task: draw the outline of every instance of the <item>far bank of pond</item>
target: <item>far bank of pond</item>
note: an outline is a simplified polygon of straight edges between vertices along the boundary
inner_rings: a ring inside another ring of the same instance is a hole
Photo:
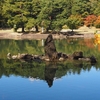
[[[40,33],[30,33],[32,32],[25,34],[27,33],[23,33],[9,32],[11,33],[7,32],[0,32],[0,39],[13,39],[17,40],[30,39],[36,39],[34,40],[39,39],[46,39],[47,37],[50,33],[46,34],[43,34],[39,32]],[[94,33],[92,32],[77,32],[77,34],[71,35],[69,33],[69,36],[65,34],[63,33],[65,32],[58,34],[52,34],[54,39],[64,39],[65,37],[65,39],[69,37],[74,38],[94,38]]]

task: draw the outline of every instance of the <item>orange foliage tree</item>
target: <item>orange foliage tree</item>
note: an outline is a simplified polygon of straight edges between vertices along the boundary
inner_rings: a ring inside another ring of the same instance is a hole
[[[96,26],[94,27],[100,28],[100,16],[98,16],[97,19],[94,24]]]
[[[94,22],[96,21],[97,17],[94,15],[88,15],[84,20],[84,24],[87,26],[94,26]]]

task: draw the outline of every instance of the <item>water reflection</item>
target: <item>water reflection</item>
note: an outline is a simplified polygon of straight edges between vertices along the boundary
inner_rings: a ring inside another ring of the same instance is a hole
[[[11,75],[19,76],[29,78],[31,81],[38,80],[38,79],[46,81],[49,87],[51,87],[53,84],[55,78],[59,79],[60,78],[66,75],[72,74],[76,74],[80,75],[82,71],[90,71],[92,67],[95,67],[96,70],[100,69],[100,61],[99,57],[100,55],[100,51],[94,44],[94,40],[90,39],[65,39],[63,40],[55,40],[55,44],[58,52],[62,52],[67,54],[71,54],[75,51],[82,51],[84,54],[84,56],[95,55],[96,59],[97,57],[98,62],[97,64],[93,66],[90,63],[86,62],[71,61],[61,62],[52,63],[42,62],[39,63],[35,62],[22,62],[18,61],[8,60],[6,58],[7,53],[9,52],[13,54],[21,53],[38,54],[43,54],[44,52],[44,48],[43,46],[44,40],[8,40],[0,40],[0,47],[2,47],[0,50],[0,78],[4,75],[8,77]]]
[[[45,71],[45,79],[48,84],[48,85],[50,88],[53,84],[54,79],[56,72],[58,68],[56,64],[48,63],[50,64],[46,64]]]
[[[38,81],[40,79],[29,76],[29,79],[32,83],[34,81]]]
[[[10,52],[12,54],[24,53],[35,54],[43,54],[44,52],[44,40],[0,40],[0,47],[3,47],[0,50],[0,58],[4,58],[5,59],[8,52]],[[100,54],[94,44],[94,40],[92,39],[72,39],[74,38],[70,39],[56,40],[55,39],[55,44],[58,52],[63,52],[68,54],[69,53],[73,53],[75,51],[83,51],[85,55],[88,55],[86,56],[93,54],[100,55]]]
[[[53,86],[53,82],[56,77],[58,79],[66,75],[72,74],[76,74],[80,75],[82,71],[90,71],[91,68],[95,66],[91,66],[91,64],[89,63],[75,61],[71,62],[70,61],[62,62],[58,62],[54,63],[53,61],[53,63],[41,62],[42,63],[34,62],[29,63],[27,62],[22,62],[10,60],[0,60],[0,77],[1,79],[3,75],[4,75],[8,77],[11,75],[19,76],[28,78],[32,81],[39,80],[45,80],[45,83],[46,81],[49,87]],[[100,66],[99,68],[96,64],[95,67],[96,69],[100,69]]]

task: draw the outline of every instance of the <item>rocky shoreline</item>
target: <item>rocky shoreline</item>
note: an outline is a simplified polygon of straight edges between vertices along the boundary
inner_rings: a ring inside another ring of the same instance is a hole
[[[73,35],[67,35],[65,34],[72,31],[69,29],[62,29],[60,32],[60,34],[58,34],[54,32],[53,33],[52,35],[54,39],[61,39],[70,37],[73,38],[94,38],[94,33],[98,31],[100,34],[100,29],[98,29],[94,27],[89,27],[83,26],[77,29],[74,29],[75,34]],[[18,32],[13,32],[13,29],[1,29],[0,32],[0,39],[15,39],[19,40],[22,39],[20,40],[25,39],[46,39],[49,33],[45,34],[41,34],[41,32],[36,33],[34,32],[25,33],[21,33],[21,31],[19,28]]]

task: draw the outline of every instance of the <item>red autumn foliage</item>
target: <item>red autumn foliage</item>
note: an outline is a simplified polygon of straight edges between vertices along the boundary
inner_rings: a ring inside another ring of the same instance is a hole
[[[93,26],[95,21],[96,21],[97,17],[94,15],[88,15],[84,20],[84,24],[87,26]]]
[[[100,28],[100,16],[98,16],[97,19],[94,24],[97,28]]]

